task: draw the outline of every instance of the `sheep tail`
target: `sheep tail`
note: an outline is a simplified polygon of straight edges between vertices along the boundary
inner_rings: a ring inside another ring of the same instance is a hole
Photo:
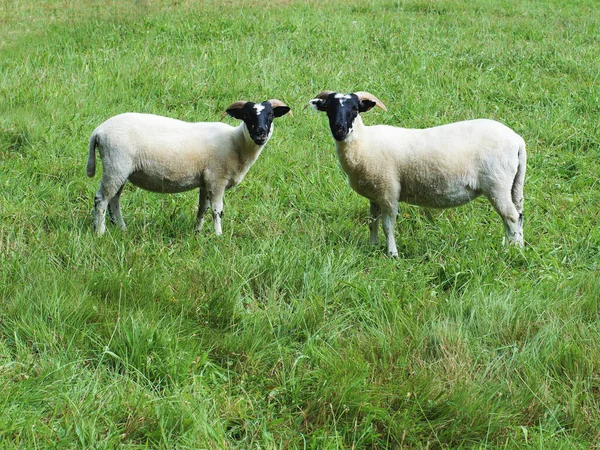
[[[96,169],[96,151],[95,151],[97,144],[97,135],[94,130],[90,139],[89,144],[89,152],[86,170],[88,177],[94,177]]]
[[[515,176],[512,188],[512,200],[519,213],[522,213],[524,196],[523,195],[523,190],[525,178],[527,156],[526,155],[526,147],[525,143],[522,139],[519,145],[518,156],[518,167]]]

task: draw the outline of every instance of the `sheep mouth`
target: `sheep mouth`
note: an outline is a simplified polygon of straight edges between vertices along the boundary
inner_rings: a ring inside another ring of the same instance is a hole
[[[331,131],[332,135],[336,141],[344,141],[350,133],[350,130],[347,130],[345,126],[341,125],[342,126],[331,126]]]
[[[267,142],[268,138],[269,137],[263,137],[265,138],[259,137],[261,138],[257,137],[253,139],[256,144],[259,145],[263,145]]]

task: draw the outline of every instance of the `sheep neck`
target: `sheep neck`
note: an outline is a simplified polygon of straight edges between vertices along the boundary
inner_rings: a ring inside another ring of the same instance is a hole
[[[240,183],[259,156],[264,145],[257,145],[251,138],[246,126],[243,122],[234,130],[233,137],[235,156],[237,160],[236,168],[234,169],[232,178],[229,182],[228,188],[234,186]]]
[[[235,148],[241,165],[249,167],[255,162],[265,144],[261,145],[256,144],[251,138],[245,123],[243,121],[236,130],[235,137],[236,143]]]
[[[343,169],[348,175],[352,174],[355,170],[361,166],[362,162],[362,153],[360,148],[361,139],[365,127],[359,114],[354,121],[353,126],[353,130],[344,141],[335,141],[338,158]]]

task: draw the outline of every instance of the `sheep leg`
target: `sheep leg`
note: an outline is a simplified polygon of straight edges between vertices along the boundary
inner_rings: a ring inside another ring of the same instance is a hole
[[[394,232],[394,227],[397,214],[398,210],[396,205],[395,209],[394,207],[383,208],[382,217],[383,228],[386,240],[387,255],[394,258],[398,257],[398,252],[395,241]]]
[[[95,196],[94,202],[93,219],[93,225],[97,235],[103,235],[106,229],[105,222],[106,211],[110,201],[115,197],[124,184],[124,181],[116,182],[114,179],[103,177],[98,190]]]
[[[516,207],[512,200],[510,191],[507,194],[495,197],[489,197],[489,199],[496,211],[502,219],[504,224],[506,236],[509,245],[516,245],[521,247],[524,245],[523,236],[523,215]]]
[[[92,213],[93,219],[93,226],[95,231],[97,235],[103,235],[105,231],[105,226],[104,221],[107,207],[108,203],[104,197],[100,188],[95,195],[94,204],[94,208]]]
[[[369,238],[370,245],[377,245],[378,241],[378,230],[381,214],[381,208],[376,202],[372,201],[370,203],[370,208],[371,220],[369,224],[370,234],[370,240]]]
[[[106,211],[110,203],[110,214],[112,219],[120,225],[124,229],[125,225],[120,212],[119,200],[124,186],[131,172],[129,163],[126,159],[113,158],[107,156],[102,158],[103,170],[102,179],[94,200],[93,225],[97,235],[103,235],[106,229],[105,222]]]
[[[110,219],[112,223],[118,226],[123,230],[126,230],[126,225],[122,216],[120,208],[120,197],[124,188],[125,182],[118,190],[114,197],[109,201],[108,206],[108,210]]]
[[[214,228],[216,235],[222,235],[222,230],[221,221],[223,214],[223,197],[225,189],[225,186],[219,186],[209,191],[209,199],[211,204]]]
[[[196,222],[196,232],[200,232],[203,226],[205,213],[209,206],[210,200],[207,193],[205,189],[201,188],[199,190],[199,199],[197,215]]]

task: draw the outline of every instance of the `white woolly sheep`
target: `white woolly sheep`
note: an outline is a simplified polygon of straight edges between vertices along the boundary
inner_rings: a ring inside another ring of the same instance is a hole
[[[105,233],[105,217],[107,206],[112,223],[126,229],[119,205],[120,196],[127,181],[146,190],[162,193],[175,193],[199,188],[199,203],[196,222],[196,230],[201,231],[205,212],[211,204],[216,235],[222,234],[221,220],[223,213],[223,199],[224,191],[240,183],[272,135],[274,118],[283,116],[291,109],[279,100],[274,99],[260,103],[238,101],[229,106],[224,114],[243,121],[238,127],[216,122],[206,122],[190,123],[170,118],[148,114],[126,113],[110,118],[95,129],[90,137],[87,176],[95,176],[95,149],[98,148],[103,167],[102,179],[95,197],[93,224],[97,234]]]
[[[419,206],[441,208],[460,206],[481,195],[487,197],[503,220],[509,244],[523,246],[523,189],[526,167],[525,141],[512,130],[499,122],[484,119],[464,121],[425,129],[407,129],[385,125],[369,126],[364,125],[359,113],[370,111],[375,105],[387,111],[382,102],[370,93],[340,94],[325,90],[309,102],[317,110],[327,113],[339,160],[353,190],[370,200],[370,243],[376,245],[378,241],[378,223],[381,216],[387,243],[387,255],[394,257],[398,256],[394,235],[394,225],[400,201]]]

